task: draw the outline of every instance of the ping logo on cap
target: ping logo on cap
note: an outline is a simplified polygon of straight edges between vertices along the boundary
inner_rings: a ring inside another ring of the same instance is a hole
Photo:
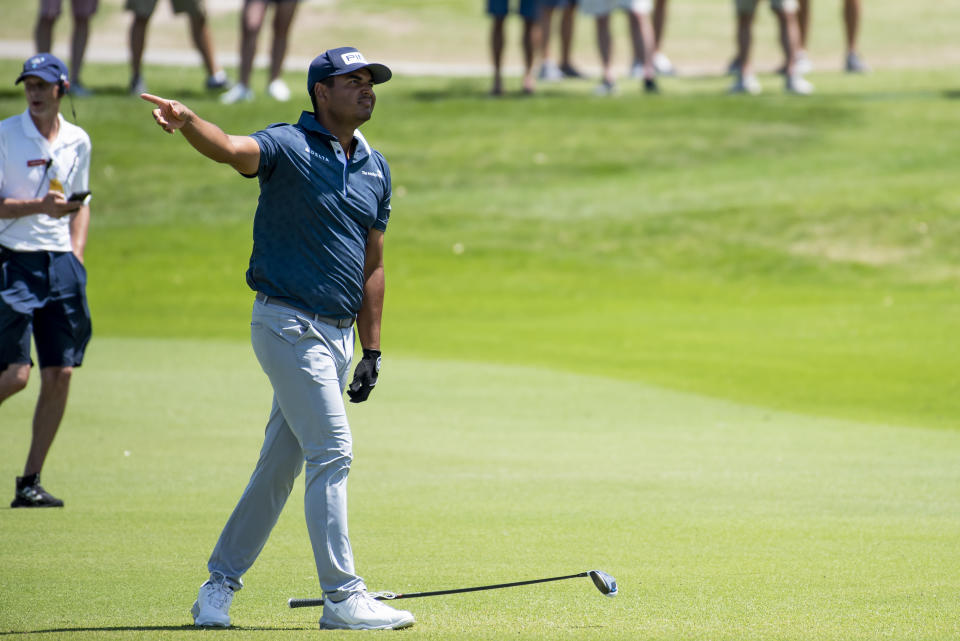
[[[43,64],[46,59],[42,56],[38,56],[33,58],[29,61],[31,65],[34,69]]]
[[[364,57],[360,52],[350,52],[348,53],[341,54],[341,57],[345,65],[349,65],[359,63],[364,64],[368,64]]]

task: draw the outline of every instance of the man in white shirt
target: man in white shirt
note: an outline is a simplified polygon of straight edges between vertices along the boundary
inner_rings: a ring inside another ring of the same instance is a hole
[[[47,52],[28,59],[15,83],[23,82],[28,109],[0,122],[0,402],[25,388],[32,365],[29,336],[33,334],[39,361],[41,385],[32,427],[32,441],[22,477],[17,477],[15,497],[10,507],[62,507],[64,502],[47,493],[39,483],[40,472],[64,414],[73,367],[80,366],[92,331],[86,295],[86,275],[83,260],[90,214],[88,185],[91,143],[85,131],[65,120],[60,113],[60,101],[69,88],[69,75],[65,63]]]

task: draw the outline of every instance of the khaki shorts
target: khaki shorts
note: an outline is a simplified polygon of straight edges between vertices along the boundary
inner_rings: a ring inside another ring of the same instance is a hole
[[[96,13],[98,6],[98,0],[71,0],[72,15],[82,18],[88,18]],[[40,15],[45,18],[57,18],[61,14],[62,0],[41,0],[40,5]]]
[[[798,11],[798,4],[797,0],[770,0],[771,9],[777,11],[783,11],[788,13],[792,13]],[[754,13],[759,0],[734,0],[737,12],[741,14]]]
[[[611,13],[616,9],[623,9],[642,14],[649,14],[652,10],[653,0],[580,0],[579,7],[584,14],[598,16],[607,15]]]
[[[190,15],[206,16],[204,0],[171,0],[174,13],[186,13]],[[125,8],[131,11],[137,16],[143,18],[150,17],[155,9],[158,0],[126,0]]]

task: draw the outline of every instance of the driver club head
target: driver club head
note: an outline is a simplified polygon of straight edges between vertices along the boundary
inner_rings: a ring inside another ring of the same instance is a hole
[[[617,584],[615,578],[605,572],[598,570],[592,570],[587,573],[599,591],[606,596],[611,597],[615,597],[618,592]]]

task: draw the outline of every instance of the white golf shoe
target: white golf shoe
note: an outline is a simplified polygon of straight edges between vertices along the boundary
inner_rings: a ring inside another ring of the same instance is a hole
[[[736,80],[729,89],[729,93],[734,94],[744,94],[757,95],[762,93],[762,87],[756,76],[752,74],[746,74],[738,73]]]
[[[215,583],[208,580],[200,587],[197,599],[190,610],[197,627],[229,627],[231,623],[229,615],[229,609],[235,592],[224,583]]]
[[[290,100],[291,92],[289,88],[281,78],[277,78],[269,83],[267,89],[268,94],[274,99],[280,102],[286,102]]]
[[[415,618],[409,611],[397,610],[377,600],[365,591],[352,594],[337,604],[328,599],[325,600],[323,614],[319,621],[319,628],[324,629],[352,629],[363,630],[386,629],[398,629],[410,627],[415,623]]]
[[[254,100],[255,96],[253,91],[243,84],[238,82],[224,93],[220,95],[219,99],[221,103],[226,105],[235,104],[239,102],[250,102]]]
[[[814,86],[801,75],[796,74],[786,76],[785,88],[786,92],[797,95],[811,95],[814,91]]]

